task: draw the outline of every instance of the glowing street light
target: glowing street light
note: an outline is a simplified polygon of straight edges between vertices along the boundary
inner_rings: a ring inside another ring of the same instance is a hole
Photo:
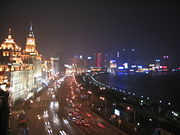
[[[126,110],[127,109],[129,111],[133,111],[134,123],[134,131],[137,132],[136,121],[136,116],[135,109],[134,109],[131,107],[127,106]]]
[[[92,95],[92,104],[94,102],[93,93],[90,91],[88,91],[88,94]],[[93,107],[93,104],[92,105]]]
[[[100,99],[104,101],[105,101],[105,117],[106,119],[107,111],[106,105],[107,103],[106,98],[101,96]]]
[[[128,106],[127,109],[128,110],[132,109]]]
[[[90,91],[87,92],[90,94],[92,94],[92,92]]]

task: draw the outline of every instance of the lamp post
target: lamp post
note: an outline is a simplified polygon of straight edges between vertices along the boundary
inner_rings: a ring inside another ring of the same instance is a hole
[[[161,109],[161,105],[162,101],[160,99],[158,107],[158,128],[160,125],[160,119]]]
[[[105,97],[101,97],[99,98],[105,102],[105,118],[106,120],[107,110],[107,106],[106,108],[107,102]]]
[[[127,107],[128,112],[129,111],[133,110],[133,117],[134,117],[133,119],[134,123],[133,121],[134,129],[135,133],[134,131],[135,135],[137,131],[136,122],[136,114],[135,109],[128,106]]]
[[[134,120],[134,127],[135,135],[137,131],[136,122],[136,114],[135,110],[133,110]]]
[[[89,93],[92,97],[91,96],[92,100],[92,104],[91,104],[93,108],[94,103],[93,105],[94,101],[93,94],[91,91],[88,91],[88,95]]]

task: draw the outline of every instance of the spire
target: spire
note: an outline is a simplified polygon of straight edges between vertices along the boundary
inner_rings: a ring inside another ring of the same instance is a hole
[[[11,35],[11,28],[9,28],[9,35]]]
[[[12,40],[11,29],[10,27],[8,30],[8,36],[5,40],[5,43],[15,43],[14,40],[13,38]]]
[[[32,21],[30,24],[30,31],[32,31]]]
[[[11,39],[12,38],[11,33],[11,28],[9,28],[8,40],[9,39]]]
[[[28,37],[29,36],[30,37],[34,37],[33,31],[32,28],[32,21],[30,24],[30,29]]]

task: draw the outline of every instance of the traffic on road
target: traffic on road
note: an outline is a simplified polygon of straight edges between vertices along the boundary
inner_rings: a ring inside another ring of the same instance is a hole
[[[89,109],[89,107],[84,104],[79,98],[78,92],[77,90],[79,86],[76,84],[74,76],[67,76],[69,77],[64,77],[56,79],[53,83],[46,88],[42,90],[41,94],[30,99],[20,104],[17,104],[12,110],[10,118],[10,123],[11,131],[13,135],[94,135],[99,134],[107,135],[111,134],[116,135],[127,135],[125,133],[104,120]]]

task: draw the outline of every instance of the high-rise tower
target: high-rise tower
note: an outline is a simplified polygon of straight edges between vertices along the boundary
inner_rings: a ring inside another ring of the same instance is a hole
[[[94,54],[96,55],[95,56],[96,60],[95,58],[96,62],[95,60],[96,64],[95,62],[95,67],[101,68],[101,66],[102,62],[101,64],[102,59],[101,54],[102,53],[98,52]]]

